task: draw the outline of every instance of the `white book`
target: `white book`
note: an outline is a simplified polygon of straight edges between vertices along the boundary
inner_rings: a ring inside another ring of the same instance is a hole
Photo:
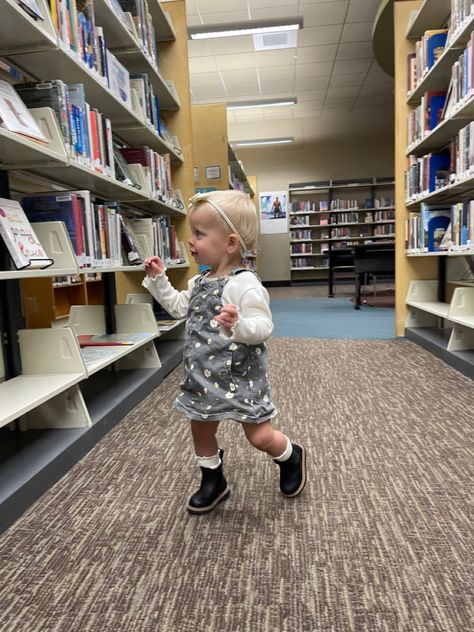
[[[46,268],[55,263],[46,253],[35,233],[19,202],[8,199],[0,198],[0,235],[3,239],[14,263],[17,269],[32,268]]]
[[[130,77],[129,72],[107,48],[106,52],[107,56],[108,78],[110,90],[114,93],[118,100],[126,105],[130,109],[132,109],[131,94]]]
[[[0,125],[7,130],[21,134],[43,142],[48,143],[49,141],[41,131],[34,118],[12,85],[3,80],[0,80]]]

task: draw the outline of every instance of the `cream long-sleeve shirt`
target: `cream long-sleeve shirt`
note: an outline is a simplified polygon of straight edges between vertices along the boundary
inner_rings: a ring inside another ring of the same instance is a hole
[[[233,304],[237,306],[238,312],[238,321],[233,330],[231,338],[238,342],[254,345],[263,343],[269,338],[273,330],[272,316],[269,306],[269,295],[256,276],[251,271],[245,271],[230,277],[223,290],[222,297],[223,304]],[[176,290],[171,284],[165,272],[153,278],[146,276],[142,284],[163,307],[175,318],[183,318],[187,316],[189,301],[198,275],[189,280],[187,289],[183,291]],[[226,335],[225,331],[221,326],[221,332]]]

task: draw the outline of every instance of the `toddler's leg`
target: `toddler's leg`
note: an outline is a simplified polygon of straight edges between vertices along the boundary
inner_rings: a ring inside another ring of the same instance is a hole
[[[229,497],[230,492],[223,474],[222,460],[224,451],[218,449],[216,433],[219,423],[212,421],[206,422],[191,420],[191,428],[197,462],[201,469],[202,478],[200,488],[190,498],[187,509],[190,513],[198,515],[208,513],[214,509],[218,504]]]
[[[304,448],[296,444],[292,444],[286,435],[273,428],[271,421],[267,421],[260,424],[242,424],[246,436],[249,442],[256,448],[269,454],[280,467],[280,487],[281,491],[285,496],[292,497],[297,496],[304,488],[306,481],[306,454]]]

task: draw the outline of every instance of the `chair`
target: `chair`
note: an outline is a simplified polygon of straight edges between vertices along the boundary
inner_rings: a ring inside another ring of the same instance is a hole
[[[389,276],[394,276],[395,272],[395,242],[382,242],[380,243],[368,243],[357,245],[352,248],[353,255],[356,295],[354,309],[360,309],[362,286],[368,283],[371,278],[375,278],[380,275]]]

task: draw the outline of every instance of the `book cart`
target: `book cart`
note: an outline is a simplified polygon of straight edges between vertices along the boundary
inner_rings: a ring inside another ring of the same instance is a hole
[[[380,241],[393,240],[394,216],[393,196],[394,186],[393,177],[374,177],[370,178],[349,180],[332,180],[289,184],[290,204],[289,220],[290,240],[290,260],[291,278],[293,282],[317,280],[328,280],[328,296],[334,296],[334,285],[336,273],[341,272],[346,279],[353,281],[353,267],[347,256],[341,264],[330,254],[337,248],[350,249],[351,246],[368,241]]]
[[[0,531],[8,526],[140,401],[181,361],[183,320],[161,330],[142,284],[144,265],[107,268],[87,268],[87,273],[101,272],[102,304],[81,304],[71,307],[66,326],[26,328],[20,283],[51,282],[54,276],[82,275],[63,222],[33,223],[38,238],[55,265],[43,270],[13,270],[7,249],[0,243],[0,328],[2,344],[0,359]],[[169,146],[145,120],[132,90],[132,109],[127,108],[90,70],[58,41],[46,0],[38,0],[45,21],[35,21],[13,0],[1,0],[0,54],[39,81],[53,77],[85,84],[89,101],[111,119],[114,134],[133,145],[145,144],[156,151],[171,153],[174,185],[186,200],[193,194],[187,32],[184,0],[172,0],[164,3],[165,11],[157,0],[148,0],[160,51],[160,72],[154,67],[105,0],[95,0],[96,23],[104,27],[108,45],[127,68],[149,73],[171,132],[180,140],[181,150]],[[0,197],[10,198],[22,192],[21,184],[31,179],[49,187],[87,189],[99,196],[118,201],[142,214],[171,214],[179,240],[185,242],[188,235],[186,212],[149,196],[146,190],[137,190],[70,159],[53,111],[48,108],[30,110],[50,142],[45,145],[0,128]],[[134,344],[103,347],[79,347],[77,335],[84,334],[128,334]],[[184,287],[190,275],[196,273],[195,265],[187,261],[168,270],[176,287]],[[139,292],[138,301],[130,292]]]
[[[461,248],[432,252],[415,252],[407,250],[405,224],[410,215],[419,211],[422,202],[432,204],[443,203],[452,204],[474,199],[474,180],[472,168],[465,172],[451,172],[450,182],[429,193],[408,198],[405,175],[408,155],[423,156],[432,151],[443,150],[454,137],[474,119],[474,96],[471,88],[465,96],[454,104],[449,114],[421,139],[407,146],[407,119],[412,108],[418,106],[423,96],[427,91],[448,89],[453,65],[461,56],[470,42],[474,28],[474,13],[452,16],[451,11],[455,3],[448,0],[432,1],[422,2],[394,2],[396,149],[396,307],[397,335],[403,335],[424,347],[468,376],[474,378],[474,287],[472,282],[460,280],[449,283],[451,267],[459,257],[474,258],[472,242]],[[447,43],[440,57],[428,71],[417,79],[416,87],[407,94],[408,76],[407,56],[415,51],[415,43],[428,30],[447,28],[451,23]]]

